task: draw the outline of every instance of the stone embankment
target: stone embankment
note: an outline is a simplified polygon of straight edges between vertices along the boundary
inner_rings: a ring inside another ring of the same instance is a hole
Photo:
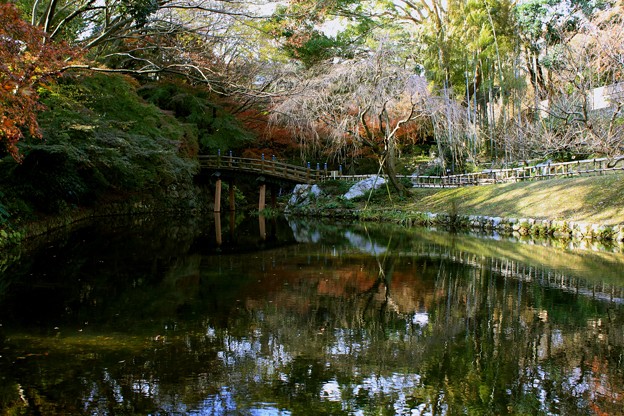
[[[548,236],[561,239],[586,239],[604,241],[624,242],[624,224],[613,226],[570,221],[526,218],[509,218],[482,216],[466,216],[455,214],[423,213],[403,213],[393,215],[385,211],[372,211],[368,213],[361,213],[358,217],[362,219],[374,219],[381,220],[386,219],[406,225],[439,226],[446,228],[465,229],[470,229],[478,231],[493,232],[505,235],[522,236]]]

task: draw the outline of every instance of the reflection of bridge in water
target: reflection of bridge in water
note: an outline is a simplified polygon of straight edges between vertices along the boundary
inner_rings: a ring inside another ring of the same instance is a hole
[[[602,281],[598,284],[589,282],[585,279],[573,276],[571,271],[558,270],[546,267],[538,267],[514,260],[505,258],[488,257],[481,255],[454,250],[447,247],[431,244],[424,244],[416,251],[398,253],[399,257],[426,257],[446,260],[479,269],[484,269],[506,278],[510,278],[523,282],[537,284],[541,287],[558,290],[569,293],[586,296],[598,300],[612,302],[619,304],[624,304],[624,287],[606,284]]]
[[[624,304],[624,285],[605,284],[602,280],[598,284],[583,277],[578,276],[579,272],[572,269],[557,269],[553,267],[534,265],[516,260],[468,252],[429,242],[422,242],[411,245],[409,250],[393,249],[387,249],[383,242],[373,240],[365,233],[359,233],[351,229],[342,231],[345,240],[349,241],[349,250],[355,249],[376,256],[392,255],[401,258],[424,258],[444,260],[482,270],[486,270],[504,278],[511,278],[517,281],[538,285],[542,287],[588,297],[597,300],[619,304]],[[318,232],[310,233],[308,239],[294,223],[290,222],[298,242],[308,242],[323,241]],[[336,251],[336,247],[332,245],[331,250],[338,255],[349,254],[344,251]],[[579,256],[584,255],[579,251]]]
[[[275,249],[282,247],[296,245],[297,243],[283,217],[276,218],[274,217],[268,218],[261,214],[249,217],[238,215],[233,210],[226,214],[215,211],[213,221],[214,227],[213,244],[208,244],[219,253],[227,253],[234,254],[252,251],[261,251]]]

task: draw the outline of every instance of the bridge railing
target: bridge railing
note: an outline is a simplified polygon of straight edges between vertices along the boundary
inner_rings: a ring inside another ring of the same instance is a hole
[[[567,177],[587,175],[602,175],[618,171],[624,171],[624,155],[613,159],[601,158],[575,161],[571,162],[549,163],[505,169],[494,169],[472,173],[436,176],[404,175],[398,175],[397,178],[410,180],[414,187],[454,187],[525,181],[526,180],[539,180],[560,177]],[[339,177],[344,180],[360,180],[370,175],[344,175]]]
[[[408,175],[398,175],[398,179],[408,179],[414,187],[458,187],[522,181],[588,175],[602,175],[618,171],[624,171],[624,155],[613,159],[602,158],[556,163],[544,163],[533,166],[526,166],[504,169],[492,169],[474,173],[434,176]],[[264,174],[300,183],[311,183],[323,181],[329,179],[335,179],[357,181],[368,177],[371,175],[343,175],[341,171],[328,171],[326,165],[322,170],[317,163],[317,168],[287,164],[273,159],[259,159],[217,155],[202,155],[198,157],[203,168],[230,170]]]
[[[310,183],[319,182],[328,179],[330,175],[327,169],[313,169],[309,164],[307,167],[289,164],[278,161],[274,159],[259,159],[217,155],[199,155],[200,164],[203,168],[228,170],[263,174],[281,178],[300,183]]]

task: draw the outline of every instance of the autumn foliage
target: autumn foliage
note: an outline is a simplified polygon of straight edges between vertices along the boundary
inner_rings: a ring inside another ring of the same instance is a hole
[[[37,88],[57,75],[64,64],[64,59],[72,54],[67,46],[51,42],[40,28],[31,25],[22,20],[20,13],[15,6],[9,3],[0,3],[0,145],[16,160],[21,160],[17,144],[24,137],[25,131],[33,137],[41,137],[36,116],[37,112],[41,110],[42,106],[38,100]]]

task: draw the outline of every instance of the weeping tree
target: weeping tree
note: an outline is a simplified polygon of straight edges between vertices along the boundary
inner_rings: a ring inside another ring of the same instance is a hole
[[[397,179],[396,162],[399,146],[407,141],[415,139],[418,129],[431,121],[431,109],[435,107],[425,79],[417,74],[393,49],[382,43],[377,49],[361,57],[340,62],[329,62],[315,68],[302,83],[301,93],[289,97],[274,105],[272,119],[274,123],[283,125],[294,131],[304,147],[318,147],[333,155],[345,154],[354,155],[367,148],[374,156],[394,187],[402,195],[406,189]]]
[[[403,32],[402,46],[408,48],[419,67],[418,73],[424,74],[443,101],[452,107],[434,126],[439,153],[443,150],[450,168],[468,156],[475,160],[489,149],[492,158],[500,157],[507,148],[498,146],[499,139],[519,107],[520,92],[524,86],[518,66],[518,43],[513,0],[395,0],[391,1],[359,2],[356,9],[351,0],[333,0],[325,3],[317,0],[290,1],[298,8],[307,5],[305,18],[329,11],[341,10],[343,14],[334,14],[347,22],[354,20],[360,22],[359,28],[367,27],[376,33],[382,28],[395,27],[395,31]],[[457,134],[448,119],[453,117],[457,102],[463,102],[465,116],[469,121],[464,132]]]

